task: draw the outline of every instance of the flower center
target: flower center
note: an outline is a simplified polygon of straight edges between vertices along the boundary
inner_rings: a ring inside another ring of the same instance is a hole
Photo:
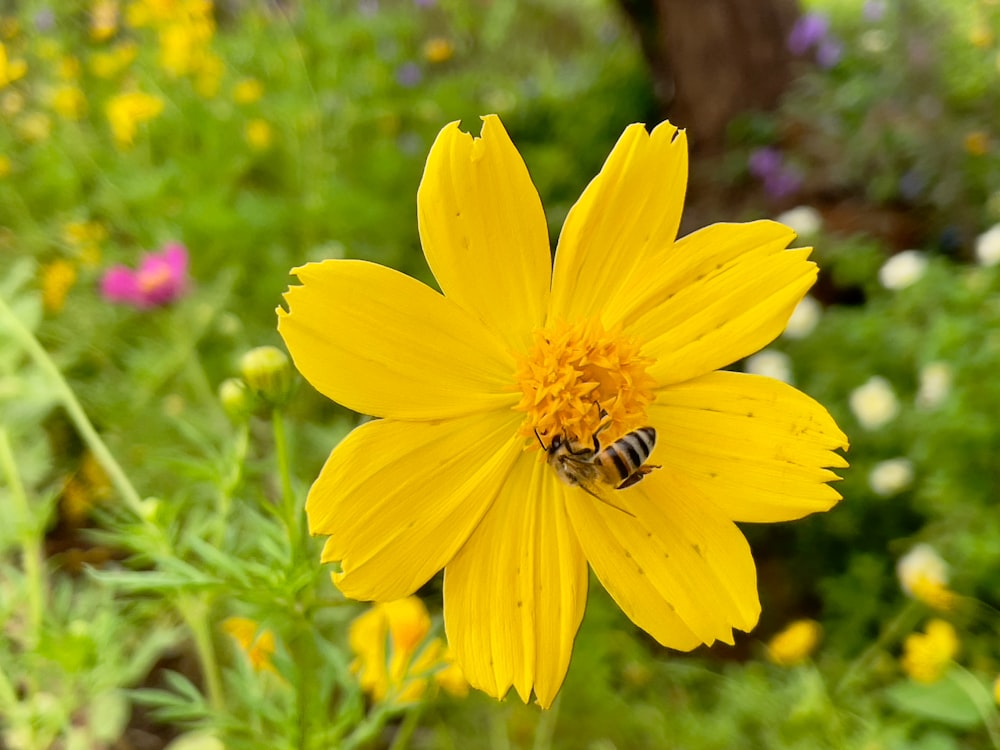
[[[556,435],[575,444],[590,445],[600,428],[600,438],[606,445],[628,432],[647,425],[646,408],[654,399],[655,381],[645,371],[653,360],[640,356],[639,345],[616,330],[606,331],[597,319],[586,319],[572,324],[561,322],[535,331],[533,348],[519,358],[515,379],[523,397],[515,409],[527,413],[520,432],[526,437],[531,437],[536,447],[535,432],[547,446]]]
[[[138,275],[138,284],[142,293],[149,295],[157,292],[165,288],[169,287],[173,280],[173,275],[170,267],[165,264],[151,265],[148,268],[142,269]]]

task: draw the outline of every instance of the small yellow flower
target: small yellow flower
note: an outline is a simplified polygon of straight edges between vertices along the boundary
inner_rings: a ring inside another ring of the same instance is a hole
[[[103,242],[107,237],[107,229],[98,221],[72,221],[65,224],[62,229],[63,240],[74,247],[79,247]]]
[[[233,90],[233,100],[239,104],[250,104],[256,102],[262,97],[264,89],[262,84],[257,78],[245,78],[238,82]]]
[[[47,264],[42,268],[41,285],[42,300],[44,309],[51,313],[57,313],[61,311],[64,305],[65,299],[69,291],[75,284],[77,277],[76,267],[73,263],[65,259],[58,259]]]
[[[469,686],[440,638],[426,640],[431,628],[431,620],[420,598],[412,597],[375,605],[352,622],[349,633],[350,646],[356,657],[351,668],[357,674],[362,688],[376,701],[385,701],[395,705],[408,703],[422,698],[431,680],[453,695],[465,695]]]
[[[993,681],[993,697],[995,702],[1000,706],[1000,675]]]
[[[5,155],[0,154],[0,179],[5,178],[9,175],[12,170],[12,163],[10,159]]]
[[[435,64],[439,64],[445,62],[453,57],[454,51],[454,47],[451,41],[444,37],[433,37],[425,42],[423,49],[424,58],[429,62]]]
[[[30,112],[23,115],[17,122],[17,129],[20,136],[26,141],[30,143],[35,143],[42,142],[48,139],[51,133],[51,120],[49,116],[42,112]]]
[[[138,51],[137,45],[133,42],[125,42],[108,51],[104,51],[93,53],[89,59],[90,70],[99,78],[109,79],[114,77],[129,67],[136,58]]]
[[[21,58],[9,58],[4,44],[0,42],[0,88],[4,88],[15,81],[23,77],[27,71],[27,64],[25,60]]]
[[[993,43],[994,37],[990,28],[985,23],[977,23],[969,32],[969,40],[972,45],[978,48],[983,49],[990,47]]]
[[[271,126],[266,120],[259,118],[250,119],[246,124],[244,134],[246,141],[251,148],[256,151],[265,151],[271,147],[273,140],[273,132]]]
[[[117,32],[119,21],[119,8],[117,0],[95,0],[91,7],[91,14],[90,34],[92,41],[105,41],[113,36]]]
[[[233,638],[246,655],[253,669],[257,671],[267,671],[277,673],[272,661],[275,650],[275,635],[270,629],[260,627],[258,623],[248,618],[232,616],[226,619],[222,624],[223,631]]]
[[[80,78],[81,72],[81,65],[79,59],[72,55],[65,55],[60,58],[57,69],[57,75],[61,80],[69,82],[76,81]]]
[[[902,669],[915,681],[929,684],[937,681],[944,673],[946,669],[958,652],[960,643],[954,627],[944,620],[934,619],[928,623],[924,633],[914,633],[908,636],[904,643],[904,652],[901,662]]]
[[[897,574],[902,590],[910,596],[939,611],[953,610],[958,596],[947,588],[949,576],[947,563],[943,560],[933,547],[927,544],[917,544],[897,562]]]
[[[51,105],[54,111],[63,118],[71,120],[80,120],[86,111],[87,101],[82,89],[74,84],[59,86],[53,91]]]
[[[77,526],[81,524],[95,505],[106,500],[110,495],[110,482],[103,468],[88,450],[82,456],[78,470],[64,483],[60,500],[60,511],[62,516],[70,525]]]
[[[207,52],[201,56],[200,62],[195,71],[194,86],[196,92],[204,99],[211,99],[217,95],[224,70],[224,64],[221,58],[213,53]]]
[[[159,115],[164,107],[164,101],[160,97],[136,91],[117,95],[108,100],[106,107],[106,112],[116,143],[121,148],[131,146],[134,141],[138,125],[150,121]]]
[[[822,626],[813,619],[801,619],[791,623],[783,630],[772,637],[767,646],[767,655],[769,660],[776,665],[788,667],[797,665],[806,661],[816,648],[822,636]]]
[[[982,130],[978,130],[967,133],[964,137],[963,142],[964,149],[967,153],[973,156],[982,156],[988,153],[990,145],[989,134]]]

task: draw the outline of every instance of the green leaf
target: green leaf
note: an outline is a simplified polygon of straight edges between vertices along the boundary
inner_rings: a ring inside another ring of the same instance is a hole
[[[982,717],[974,701],[964,689],[955,681],[947,677],[931,684],[924,684],[911,681],[901,682],[889,687],[886,691],[886,697],[895,708],[914,717],[943,723],[959,729],[972,729],[982,724]]]

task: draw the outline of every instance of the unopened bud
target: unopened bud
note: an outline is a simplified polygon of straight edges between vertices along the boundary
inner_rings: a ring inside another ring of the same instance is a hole
[[[285,353],[273,346],[263,346],[252,349],[241,358],[240,369],[243,378],[253,393],[269,406],[280,407],[286,403],[291,392],[293,384],[293,374],[289,358]]]
[[[245,381],[239,378],[228,378],[219,385],[218,396],[222,406],[229,418],[236,423],[244,422],[255,409],[256,405],[256,399]]]

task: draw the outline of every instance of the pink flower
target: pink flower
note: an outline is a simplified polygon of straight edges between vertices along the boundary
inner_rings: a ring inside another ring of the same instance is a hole
[[[113,303],[126,304],[142,309],[165,305],[176,300],[186,291],[188,284],[188,254],[186,248],[178,243],[169,243],[160,251],[144,255],[136,270],[120,265],[110,268],[101,279],[101,293],[106,300]]]

